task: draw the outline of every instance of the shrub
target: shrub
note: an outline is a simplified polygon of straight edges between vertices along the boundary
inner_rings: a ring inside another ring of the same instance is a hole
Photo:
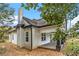
[[[66,38],[65,32],[64,32],[59,28],[58,27],[54,35],[53,39],[57,41],[56,49],[59,50],[61,49],[61,44],[64,44],[64,42]]]
[[[68,34],[70,35],[67,36],[72,37],[77,37],[78,33],[75,29],[71,28],[72,29],[68,30]]]
[[[73,30],[71,30],[71,37],[77,37],[77,32]]]
[[[0,55],[1,55],[5,53],[7,49],[5,48],[0,47]]]
[[[64,54],[70,56],[72,56],[79,55],[79,39],[73,38],[69,40],[68,39],[63,50]]]
[[[6,41],[4,40],[0,40],[0,43],[4,43]]]
[[[62,30],[59,28],[57,28],[55,34],[54,32],[54,36],[53,39],[56,40],[65,40],[66,38],[66,33]]]

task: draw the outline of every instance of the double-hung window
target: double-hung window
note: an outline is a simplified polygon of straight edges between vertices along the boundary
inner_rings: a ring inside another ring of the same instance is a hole
[[[41,36],[42,41],[45,41],[46,39],[46,33],[42,33]]]
[[[29,40],[29,34],[30,33],[26,32],[26,42],[30,41]]]

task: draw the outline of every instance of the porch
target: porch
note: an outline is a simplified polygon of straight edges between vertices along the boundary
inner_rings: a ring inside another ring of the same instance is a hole
[[[54,50],[56,50],[56,46],[57,42],[53,40],[51,40],[50,43],[45,44],[40,46],[42,48]],[[61,51],[63,49],[64,45],[65,44],[61,44]]]
[[[50,43],[45,44],[40,46],[42,48],[51,49],[52,50],[56,50],[56,41],[52,40],[51,39]]]

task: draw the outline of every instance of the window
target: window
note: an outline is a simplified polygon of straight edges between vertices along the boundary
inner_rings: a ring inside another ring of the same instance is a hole
[[[46,33],[42,33],[41,36],[42,41],[45,41],[46,39]]]
[[[26,42],[28,42],[29,37],[28,36],[28,32],[26,32]]]

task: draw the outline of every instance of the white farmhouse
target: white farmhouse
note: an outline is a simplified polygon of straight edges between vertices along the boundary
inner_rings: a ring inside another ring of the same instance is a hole
[[[9,41],[21,47],[26,47],[26,48],[31,50],[36,48],[42,45],[50,43],[51,41],[55,44],[53,45],[56,45],[56,42],[55,41],[51,39],[51,33],[54,33],[56,31],[56,27],[52,25],[48,25],[46,21],[44,20],[31,20],[27,18],[22,16],[22,9],[19,9],[18,20],[18,26],[17,24],[16,29],[10,31],[9,34],[10,32],[9,37]]]

